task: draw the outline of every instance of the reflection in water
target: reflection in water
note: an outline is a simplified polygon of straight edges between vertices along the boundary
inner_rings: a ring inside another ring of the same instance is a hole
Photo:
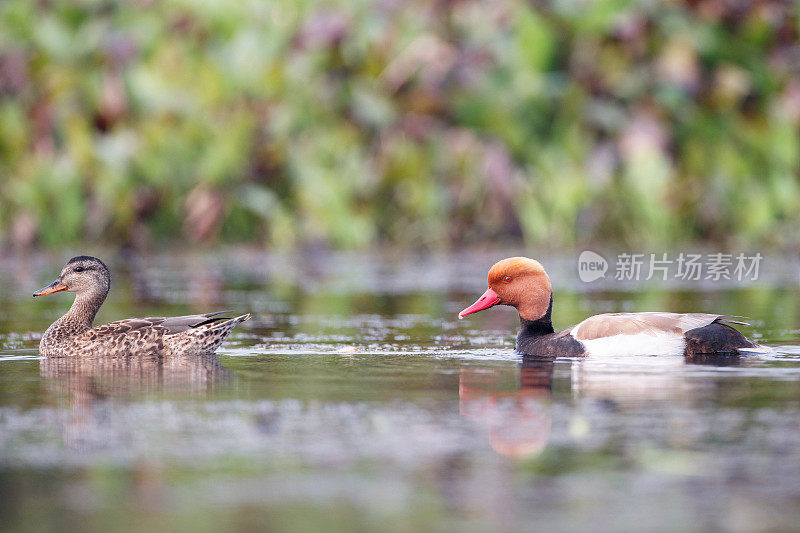
[[[614,402],[618,405],[637,405],[644,401],[687,400],[693,393],[691,383],[687,380],[685,358],[677,356],[620,356],[594,359],[590,357],[574,362],[571,368],[571,388],[576,397],[597,399]]]
[[[710,353],[708,354],[696,354],[691,357],[686,357],[685,361],[688,364],[720,367],[735,366],[739,366],[741,363],[741,357],[737,354],[720,354]]]
[[[697,366],[721,367],[737,366],[741,364],[741,356],[726,354],[699,354],[692,357],[668,356],[623,356],[612,358],[585,359],[572,362],[572,390],[579,397],[614,401],[617,406],[626,405],[638,405],[643,402],[656,401],[669,401],[678,402],[689,401],[695,398],[704,390],[693,377]]]
[[[459,388],[460,414],[480,424],[488,433],[490,445],[496,452],[506,456],[518,458],[538,455],[546,446],[550,435],[552,418],[549,402],[552,390],[554,366],[554,359],[524,357],[519,370],[519,379],[510,382],[505,374],[484,368],[462,367],[460,371]],[[711,355],[697,356],[690,360],[681,358],[624,358],[624,365],[619,361],[595,360],[572,361],[572,390],[580,397],[611,401],[618,407],[629,404],[638,405],[642,402],[675,399],[691,399],[695,391],[685,371],[686,364],[716,366],[734,366],[740,364],[740,359],[734,355]]]
[[[216,356],[212,355],[185,357],[181,356],[161,357],[150,356],[132,357],[79,357],[47,358],[40,361],[40,373],[46,380],[46,388],[52,393],[72,393],[74,401],[85,396],[96,398],[121,395],[184,392],[203,394],[211,392],[221,383],[229,379],[231,373],[223,368]]]
[[[511,457],[531,457],[541,452],[547,444],[552,422],[548,402],[552,389],[554,359],[524,357],[521,364],[518,383],[509,384],[502,375],[473,368],[461,367],[459,383],[459,398],[460,414],[478,423],[487,430],[491,447],[500,454]]]
[[[137,357],[83,357],[45,358],[40,361],[40,372],[45,381],[45,389],[58,401],[68,401],[69,413],[60,421],[64,443],[71,448],[84,450],[102,447],[107,444],[103,439],[107,432],[99,431],[110,412],[106,401],[129,396],[149,396],[173,393],[189,393],[193,395],[204,395],[212,392],[231,379],[231,373],[223,368],[216,356],[212,354],[207,356],[184,357],[180,356],[166,357],[145,356]]]

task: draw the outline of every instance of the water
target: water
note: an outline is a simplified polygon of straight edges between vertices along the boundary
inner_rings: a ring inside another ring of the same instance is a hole
[[[563,327],[597,312],[636,310],[706,311],[751,316],[753,325],[741,330],[776,350],[767,355],[690,364],[678,356],[546,361],[522,360],[512,354],[516,315],[499,307],[458,322],[455,314],[484,291],[486,268],[505,252],[416,257],[392,254],[317,254],[283,257],[233,250],[220,254],[173,254],[113,261],[114,287],[97,320],[227,309],[254,312],[255,318],[237,329],[214,358],[41,360],[36,352],[40,333],[69,306],[69,294],[32,300],[30,294],[58,273],[65,256],[0,259],[0,286],[4,302],[0,315],[0,527],[5,530],[104,529],[136,531],[246,529],[303,530],[513,530],[669,531],[686,529],[795,530],[800,522],[800,292],[790,263],[781,263],[757,285],[643,285],[636,292],[609,282],[598,286],[578,283],[569,257],[546,261],[555,285],[554,323]]]

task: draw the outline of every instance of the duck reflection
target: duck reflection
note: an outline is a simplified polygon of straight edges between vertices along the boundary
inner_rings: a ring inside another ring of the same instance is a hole
[[[52,393],[70,394],[76,400],[86,397],[96,398],[171,393],[207,394],[230,379],[230,372],[224,369],[214,354],[206,356],[174,356],[168,357],[146,356],[116,357],[81,357],[45,358],[40,361],[40,373],[46,380],[47,389]]]
[[[571,388],[576,398],[585,398],[612,402],[616,407],[637,406],[649,402],[691,402],[710,392],[719,384],[717,380],[697,379],[698,367],[728,367],[742,364],[741,356],[729,354],[696,354],[692,357],[636,356],[622,356],[614,358],[598,359],[588,358],[573,362],[571,369]]]
[[[685,363],[692,365],[713,366],[717,367],[740,366],[741,362],[741,355],[734,353],[709,353],[707,354],[696,354],[685,358]]]
[[[66,405],[68,409],[61,421],[63,438],[66,445],[81,450],[103,448],[106,432],[100,431],[109,415],[110,401],[148,398],[173,394],[206,395],[220,388],[231,381],[231,372],[223,368],[215,354],[204,356],[177,356],[167,357],[145,356],[119,357],[79,357],[45,358],[40,361],[40,373],[44,380],[46,390],[57,404]]]
[[[499,454],[516,458],[536,456],[547,446],[552,421],[548,403],[552,390],[554,363],[552,358],[525,357],[520,365],[518,377],[510,383],[507,375],[481,369],[465,367],[460,370],[459,389],[460,414],[480,424],[488,433],[490,446]]]
[[[521,458],[538,455],[546,446],[550,436],[552,421],[550,406],[555,360],[548,358],[523,357],[518,373],[511,374],[484,367],[462,367],[459,376],[459,413],[482,426],[488,435],[491,447],[498,453],[508,457]],[[691,400],[697,396],[699,386],[686,375],[692,368],[686,365],[731,366],[741,364],[738,356],[710,354],[691,358],[627,358],[614,364],[601,360],[562,361],[571,369],[570,387],[574,397],[604,401],[604,405],[619,408],[639,405],[643,402],[683,399]]]

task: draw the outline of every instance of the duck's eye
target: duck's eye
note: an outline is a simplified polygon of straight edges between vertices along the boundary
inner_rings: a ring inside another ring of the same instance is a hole
[[[504,282],[508,283],[512,281],[512,277],[510,276],[505,276],[503,279]]]
[[[75,267],[74,270],[76,272],[81,272],[85,270],[84,267],[78,266],[79,267]]]

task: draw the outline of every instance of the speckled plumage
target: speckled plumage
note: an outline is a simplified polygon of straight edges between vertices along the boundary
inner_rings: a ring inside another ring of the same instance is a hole
[[[58,279],[48,286],[36,292],[34,296],[44,295],[65,290],[77,293],[70,310],[46,330],[40,342],[40,354],[47,357],[66,356],[197,355],[213,353],[236,325],[249,319],[249,314],[231,318],[218,316],[221,312],[173,317],[154,317],[126,319],[99,326],[92,327],[95,316],[110,290],[110,273],[104,263],[96,258],[88,256],[78,256],[67,262]]]

